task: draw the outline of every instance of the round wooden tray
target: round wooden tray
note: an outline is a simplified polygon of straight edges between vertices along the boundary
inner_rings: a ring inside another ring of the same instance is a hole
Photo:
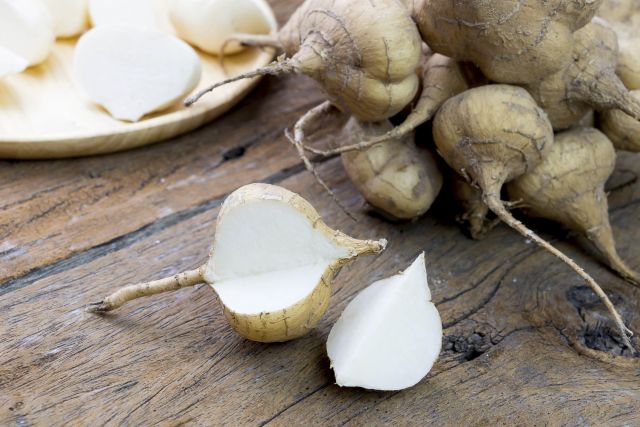
[[[228,110],[247,94],[258,82],[258,78],[239,81],[220,88],[204,97],[193,106],[186,108],[179,102],[168,110],[147,116],[137,123],[122,122],[112,118],[105,110],[89,101],[74,81],[72,70],[73,53],[76,40],[57,41],[52,54],[45,63],[19,74],[0,79],[0,158],[37,159],[83,156],[119,151],[168,139],[192,130],[216,118]],[[225,58],[226,75],[219,64],[218,58],[199,52],[202,63],[202,78],[197,90],[221,80],[268,64],[274,57],[273,51],[250,48],[241,53]]]

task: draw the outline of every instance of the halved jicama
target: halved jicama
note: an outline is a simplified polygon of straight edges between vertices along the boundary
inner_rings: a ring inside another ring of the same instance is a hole
[[[56,37],[73,37],[79,35],[89,26],[88,11],[88,0],[44,0],[53,18],[53,24]]]
[[[325,225],[313,207],[300,196],[280,187],[266,184],[250,184],[235,191],[224,202],[217,221],[216,232],[209,260],[199,269],[157,281],[124,288],[89,308],[93,312],[110,311],[133,299],[190,286],[203,282],[209,283],[218,296],[228,321],[239,334],[251,340],[263,342],[277,342],[290,340],[301,336],[312,330],[327,309],[331,292],[330,282],[341,266],[360,255],[378,253],[384,249],[386,241],[366,241],[354,239]]]
[[[18,73],[22,71],[27,67],[28,63],[25,59],[21,57],[9,50],[1,46],[0,47],[0,78],[1,78],[7,75]]]
[[[186,43],[171,35],[155,31],[135,29],[131,27],[106,26],[93,29],[83,35],[77,43],[74,61],[75,74],[80,84],[92,100],[106,108],[113,117],[120,120],[137,121],[146,114],[164,109],[191,92],[197,85],[201,76],[201,62],[195,51]]]
[[[44,61],[48,56],[53,46],[55,39],[53,28],[53,21],[47,7],[39,0],[0,0],[0,46],[5,47],[27,61],[29,65],[35,65]]]
[[[327,352],[339,386],[358,387],[376,390],[399,390],[413,386],[423,379],[431,369],[440,352],[442,339],[442,324],[438,311],[432,302],[427,280],[424,252],[402,273],[376,282],[359,293],[349,304],[331,330],[327,343]]]

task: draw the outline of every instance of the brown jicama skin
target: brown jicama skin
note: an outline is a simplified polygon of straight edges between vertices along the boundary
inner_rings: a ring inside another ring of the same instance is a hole
[[[497,225],[498,221],[486,219],[490,210],[484,202],[482,191],[468,183],[464,178],[457,173],[451,173],[447,178],[449,189],[455,200],[463,210],[463,213],[459,219],[464,222],[468,223],[468,227],[469,235],[475,240],[479,240],[485,237],[486,234]]]
[[[597,18],[574,34],[575,44],[572,56],[573,62],[563,70],[537,83],[524,86],[547,114],[555,130],[563,130],[576,124],[592,109],[603,111],[611,109],[620,109],[640,121],[640,102],[629,94],[629,92],[616,74],[618,49],[616,33],[603,21]]]
[[[429,209],[442,187],[443,179],[434,156],[429,150],[416,147],[414,140],[414,133],[385,142],[360,151],[354,151],[342,154],[342,161],[346,171],[352,182],[369,204],[386,217],[396,220],[409,220],[418,218]],[[353,144],[360,140],[385,133],[394,127],[390,122],[363,123],[351,118],[344,128],[342,136],[345,144]]]
[[[631,117],[619,110],[609,110],[599,115],[599,127],[607,136],[611,141],[616,149],[624,151],[636,152],[640,152],[640,122]],[[631,92],[633,96],[640,101],[640,90],[636,90]]]
[[[640,28],[622,24],[616,23],[611,25],[618,37],[618,61],[616,69],[617,74],[627,89],[632,90],[640,89]]]
[[[489,79],[497,82],[525,84],[538,81],[564,68],[570,62],[573,43],[573,32],[587,24],[595,14],[602,0],[520,0],[486,0],[480,1],[458,0],[404,0],[418,25],[423,38],[433,51],[463,61],[470,61],[476,64]]]
[[[510,197],[522,200],[528,214],[556,221],[586,236],[603,254],[611,267],[624,278],[635,284],[640,284],[640,276],[626,265],[619,256],[616,250],[612,229],[609,221],[607,197],[604,187],[606,182],[614,171],[616,156],[613,145],[603,133],[593,128],[576,128],[556,135],[555,143],[549,148],[541,164],[524,175],[509,183],[507,187]]]
[[[597,14],[608,21],[613,22],[627,22],[636,11],[640,11],[640,3],[636,0],[604,0],[599,9]]]
[[[341,110],[363,121],[380,121],[390,118],[399,112],[413,100],[419,88],[419,78],[416,72],[420,66],[422,42],[417,29],[405,7],[397,0],[359,1],[355,6],[353,0],[306,0],[294,13],[275,38],[265,37],[257,40],[252,36],[248,36],[248,44],[282,47],[285,54],[269,66],[216,84],[186,101],[188,106],[205,93],[230,82],[259,75],[293,73],[305,75],[315,79],[323,88],[332,104]],[[243,36],[239,35],[235,39],[243,40]]]
[[[439,152],[450,166],[463,177],[481,189],[485,203],[501,220],[563,261],[584,279],[605,304],[615,320],[625,344],[633,350],[627,334],[631,334],[610,300],[594,279],[571,259],[513,217],[499,198],[503,184],[521,176],[539,165],[554,142],[553,129],[543,110],[538,107],[532,97],[522,88],[505,85],[488,85],[469,90],[448,100],[437,113],[433,127],[433,136]]]

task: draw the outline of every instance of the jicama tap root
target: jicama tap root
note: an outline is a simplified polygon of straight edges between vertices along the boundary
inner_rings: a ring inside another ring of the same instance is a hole
[[[456,0],[405,0],[419,28],[424,40],[432,50],[458,60],[474,62],[490,80],[501,83],[516,83],[520,84],[536,82],[562,69],[570,63],[573,44],[573,33],[588,23],[595,14],[602,0],[585,0],[575,1],[553,0],[549,1],[535,0],[512,1],[496,0],[478,1]]]
[[[409,220],[418,218],[428,210],[439,193],[443,182],[443,178],[434,155],[428,149],[415,147],[414,134],[410,134],[371,147],[360,151],[353,151],[342,154],[342,163],[351,181],[372,207],[385,216],[395,220]],[[378,135],[387,133],[394,126],[388,121],[373,123],[362,123],[352,117],[344,128],[341,137],[342,143],[348,145]]]
[[[433,127],[434,140],[439,151],[449,165],[469,181],[481,189],[485,203],[498,217],[525,237],[532,240],[567,264],[585,281],[602,300],[612,315],[626,345],[633,350],[629,339],[630,331],[602,288],[575,262],[513,217],[500,199],[501,189],[505,183],[521,176],[541,163],[554,141],[553,131],[547,116],[524,89],[506,85],[488,85],[466,91],[448,100],[440,109],[436,116]]]
[[[473,186],[457,173],[450,173],[448,179],[449,189],[455,200],[463,210],[462,215],[458,218],[463,222],[468,223],[468,230],[472,239],[477,240],[481,239],[499,223],[500,219],[498,218],[492,220],[488,219],[489,209],[484,202],[482,192],[477,188]]]
[[[373,122],[388,119],[399,112],[412,101],[418,90],[419,80],[416,70],[420,67],[421,41],[419,33],[408,12],[398,0],[382,0],[374,2],[360,2],[355,6],[352,0],[306,0],[295,12],[278,34],[278,39],[285,52],[277,61],[263,68],[217,83],[188,99],[185,105],[190,105],[206,93],[220,86],[242,79],[265,75],[275,75],[294,73],[309,76],[321,85],[333,105],[364,122]]]
[[[598,18],[574,34],[575,44],[572,55],[573,61],[565,69],[538,82],[525,87],[547,114],[555,130],[562,130],[574,125],[593,108],[599,111],[619,109],[640,121],[640,102],[632,96],[616,74],[616,67],[618,56],[617,38],[615,32]]]
[[[403,273],[375,282],[363,290],[350,302],[331,330],[327,342],[327,351],[338,385],[379,390],[399,390],[413,386],[426,376],[439,356],[442,342],[442,324],[437,308],[433,305],[427,279],[424,252]]]
[[[624,151],[636,152],[640,152],[640,122],[619,110],[609,110],[599,114],[599,127],[607,136],[612,142],[616,149]],[[635,90],[630,93],[640,102],[640,90]]]
[[[608,214],[608,205],[604,185],[614,171],[616,157],[614,147],[604,134],[594,128],[576,128],[556,135],[554,144],[548,149],[542,162],[534,169],[507,184],[509,195],[513,198],[523,200],[527,211],[531,215],[556,221],[585,235],[603,254],[611,267],[627,280],[635,284],[640,284],[640,275],[630,269],[618,255]]]
[[[134,299],[204,283],[209,283],[218,296],[228,322],[239,334],[251,340],[263,342],[287,341],[301,336],[313,329],[327,309],[331,292],[330,282],[343,265],[361,255],[379,253],[386,247],[386,241],[357,240],[328,227],[309,203],[298,195],[280,187],[266,184],[250,184],[235,191],[226,199],[219,213],[214,240],[208,261],[198,269],[175,275],[168,278],[126,287],[99,302],[89,306],[87,311],[99,313],[113,310]]]

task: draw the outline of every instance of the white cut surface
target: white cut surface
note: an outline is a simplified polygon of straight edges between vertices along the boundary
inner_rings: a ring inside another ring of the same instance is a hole
[[[25,59],[17,55],[11,51],[1,46],[0,47],[0,78],[1,78],[7,75],[18,73],[22,71],[27,67],[28,63]]]
[[[217,55],[221,53],[224,42],[234,33],[263,34],[268,34],[277,28],[277,23],[273,14],[265,0],[169,0],[169,17],[179,37],[206,52]],[[240,51],[244,48],[238,43],[229,43],[225,49],[225,54],[232,54]]]
[[[440,352],[442,337],[442,324],[438,311],[432,302],[428,286],[424,254],[421,254],[407,270],[400,274],[374,283],[359,293],[348,305],[330,332],[327,343],[327,350],[338,385],[378,390],[399,390],[413,386],[426,376],[431,369]]]
[[[45,4],[38,0],[0,0],[0,46],[6,48],[27,61],[29,65],[35,65],[45,61],[53,47],[55,40],[52,18]]]
[[[75,51],[74,66],[76,78],[91,100],[103,106],[116,119],[131,121],[137,121],[148,113],[159,111],[181,100],[197,86],[201,75],[201,67],[200,60],[195,51],[187,44],[173,36],[156,31],[135,29],[131,27],[106,26],[93,29],[83,35],[78,42]]]
[[[167,31],[168,13],[166,4],[166,0],[89,0],[89,13],[92,25],[96,27],[111,25],[124,26],[129,26],[140,29],[162,30]]]
[[[233,311],[237,313],[250,315],[279,310],[293,305],[302,300],[313,292],[326,268],[326,263],[306,265],[300,267],[222,280],[211,285],[225,305]]]
[[[77,36],[89,27],[88,8],[88,0],[44,0],[52,16],[53,20],[54,33],[58,37],[64,38]]]
[[[225,305],[232,310],[246,314],[252,314],[286,308],[308,296],[314,289],[328,266],[339,259],[349,257],[351,250],[336,243],[326,235],[316,230],[307,217],[283,201],[279,200],[248,200],[247,202],[224,212],[218,223],[211,256],[208,262],[204,277],[214,288]]]

